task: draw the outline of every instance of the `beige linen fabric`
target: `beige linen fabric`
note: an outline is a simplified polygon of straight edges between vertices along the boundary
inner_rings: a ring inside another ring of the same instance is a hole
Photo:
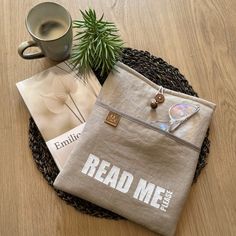
[[[155,110],[150,109],[150,101],[156,94],[159,87],[135,71],[121,63],[117,63],[116,71],[109,75],[100,93],[91,115],[88,120],[78,145],[73,151],[66,165],[55,180],[54,185],[57,188],[87,200],[119,214],[156,232],[163,235],[174,235],[178,219],[189,191],[193,178],[199,155],[200,148],[206,133],[215,105],[202,99],[164,89],[165,102]],[[157,128],[150,123],[155,120],[168,120],[168,111],[171,105],[185,102],[199,105],[201,110],[192,117],[171,134]],[[104,123],[109,111],[117,112],[121,117],[117,127]]]

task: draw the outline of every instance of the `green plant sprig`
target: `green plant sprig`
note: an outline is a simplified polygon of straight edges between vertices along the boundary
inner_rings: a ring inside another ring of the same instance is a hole
[[[103,21],[103,14],[100,19],[97,19],[95,10],[90,9],[84,12],[80,11],[84,20],[76,20],[72,23],[74,28],[79,30],[76,34],[74,39],[76,43],[74,45],[72,49],[71,62],[75,68],[80,70],[81,73],[87,73],[90,68],[94,69],[95,71],[99,70],[101,76],[103,76],[111,71],[119,58],[121,56],[123,45],[124,44],[119,35],[117,34],[118,30],[113,22]]]

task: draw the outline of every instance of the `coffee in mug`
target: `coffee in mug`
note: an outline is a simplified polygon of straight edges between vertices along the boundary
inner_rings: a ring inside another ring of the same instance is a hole
[[[26,19],[26,26],[28,31],[32,37],[34,41],[28,41],[21,43],[18,49],[19,55],[25,59],[34,59],[43,57],[47,57],[53,60],[57,61],[61,61],[68,58],[71,50],[72,42],[72,23],[71,16],[65,8],[58,4],[51,2],[45,2],[37,5],[30,10]],[[24,52],[28,47],[36,46],[40,48],[42,52],[24,54]]]
[[[53,40],[62,36],[66,30],[67,26],[64,22],[57,20],[48,20],[38,26],[35,30],[35,35],[38,35],[41,39],[46,40]]]

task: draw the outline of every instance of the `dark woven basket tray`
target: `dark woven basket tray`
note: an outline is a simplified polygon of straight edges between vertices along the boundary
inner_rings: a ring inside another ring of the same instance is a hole
[[[170,65],[160,58],[156,57],[145,51],[141,51],[129,48],[125,48],[123,51],[123,55],[121,61],[146,77],[155,83],[169,89],[173,90],[194,96],[198,96],[178,69]],[[32,118],[30,118],[29,127],[29,145],[32,151],[33,158],[39,170],[50,185],[53,187],[53,183],[59,171],[43,139],[35,123]],[[89,214],[97,217],[101,217],[111,219],[122,219],[122,217],[114,213],[102,208],[82,199],[73,196],[67,193],[54,189],[57,193],[58,196],[81,212]],[[203,143],[199,157],[198,163],[193,181],[195,182],[201,171],[206,164],[207,156],[209,152],[210,142],[208,138],[208,131]],[[99,73],[95,71],[95,73],[102,84],[104,82],[104,78],[99,77]]]

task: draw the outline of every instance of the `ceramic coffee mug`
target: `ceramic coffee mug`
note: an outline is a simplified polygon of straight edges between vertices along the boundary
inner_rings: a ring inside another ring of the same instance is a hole
[[[34,59],[43,57],[47,57],[55,61],[61,61],[69,57],[71,49],[73,36],[72,33],[72,21],[71,17],[69,13],[65,8],[58,4],[51,2],[44,2],[37,5],[30,10],[26,19],[26,27],[33,39],[33,41],[26,41],[21,43],[18,48],[18,52],[21,57],[25,59]],[[24,53],[25,50],[30,47],[39,47],[41,51],[32,53]]]

